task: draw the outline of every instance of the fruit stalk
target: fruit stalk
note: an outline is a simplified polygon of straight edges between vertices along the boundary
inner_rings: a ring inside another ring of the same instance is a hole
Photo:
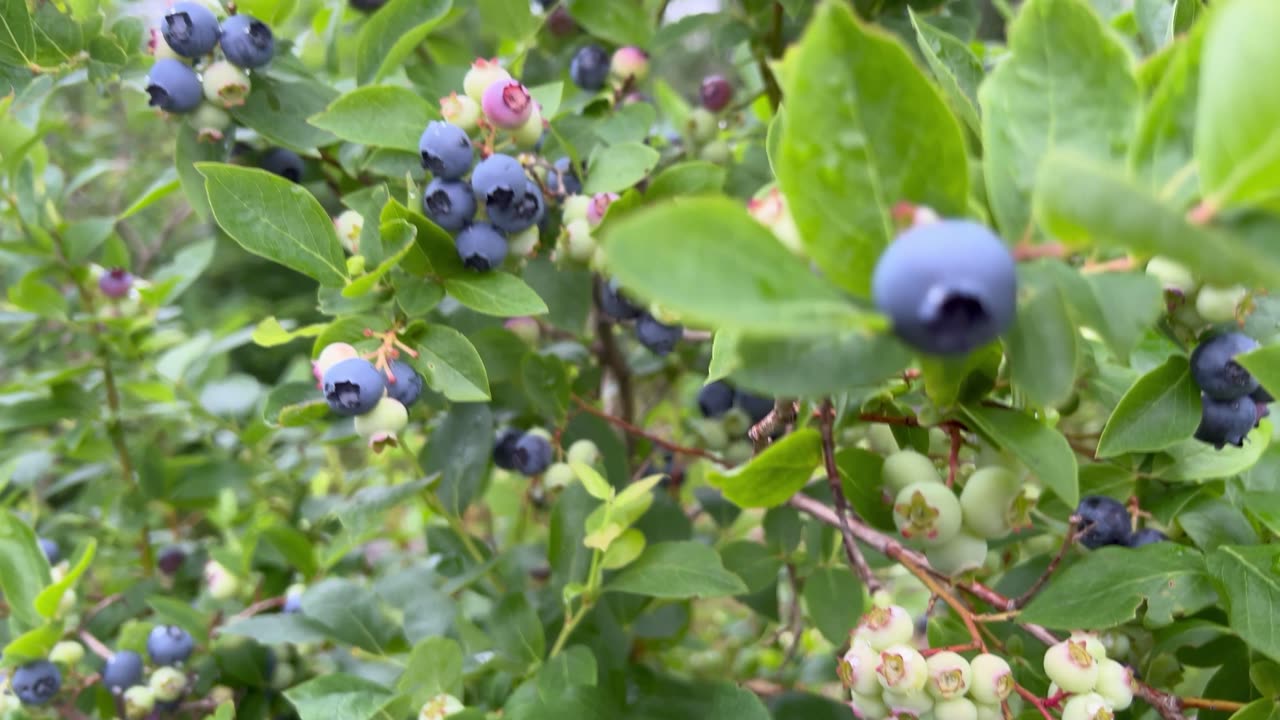
[[[825,398],[822,404],[820,427],[824,465],[834,502],[845,555],[851,567],[872,595],[882,589],[882,585],[869,566],[852,534],[848,519],[850,512],[841,484],[839,471],[835,458],[835,446],[833,434],[833,426],[836,413],[831,398]],[[772,415],[777,412],[777,407]]]

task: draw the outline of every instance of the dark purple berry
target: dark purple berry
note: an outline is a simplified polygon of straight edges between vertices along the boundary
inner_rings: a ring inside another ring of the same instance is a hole
[[[623,321],[638,318],[641,314],[642,310],[627,297],[615,279],[611,279],[598,284],[599,290],[597,298],[600,311],[606,316],[616,321]]]
[[[170,546],[161,551],[157,560],[157,565],[164,574],[169,575],[173,575],[177,573],[185,561],[187,556],[186,552],[181,547],[175,546]]]
[[[637,319],[635,329],[636,337],[639,342],[653,353],[660,356],[666,355],[673,351],[679,341],[683,336],[683,326],[664,324],[646,312]]]
[[[579,49],[572,59],[570,66],[570,76],[575,85],[582,89],[594,92],[603,88],[608,78],[611,64],[611,56],[600,45],[590,44]]]
[[[1196,384],[1208,397],[1219,400],[1233,400],[1251,394],[1259,388],[1258,381],[1234,359],[1237,355],[1247,353],[1259,347],[1258,343],[1248,336],[1237,332],[1230,332],[1211,336],[1200,343],[1190,355],[1190,364],[1192,377]]]
[[[1087,496],[1081,500],[1075,514],[1080,517],[1080,523],[1077,529],[1077,540],[1087,548],[1095,549],[1108,545],[1126,545],[1130,535],[1130,517],[1124,504],[1110,497],[1096,496]]]
[[[718,112],[729,106],[734,94],[733,87],[729,80],[721,75],[709,75],[702,81],[699,93],[702,106],[713,112]]]
[[[304,164],[302,159],[296,152],[283,148],[274,148],[263,154],[260,164],[261,168],[295,183],[301,182],[304,172]]]
[[[700,412],[705,418],[716,418],[722,416],[734,405],[735,391],[730,385],[722,380],[717,380],[703,386],[698,393],[697,401]]]
[[[1249,432],[1259,421],[1256,401],[1246,397],[1229,400],[1216,400],[1202,393],[1202,414],[1201,421],[1194,434],[1196,439],[1220,449],[1227,445],[1242,447]]]
[[[503,428],[496,436],[492,455],[495,466],[505,470],[515,470],[514,453],[516,443],[523,436],[523,432],[514,428]]]
[[[99,279],[99,290],[107,297],[114,299],[122,298],[128,295],[133,283],[133,276],[127,271],[122,268],[113,268],[102,275]]]

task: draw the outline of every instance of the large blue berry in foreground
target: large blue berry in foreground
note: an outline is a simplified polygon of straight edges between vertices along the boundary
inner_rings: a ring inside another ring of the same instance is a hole
[[[283,148],[274,148],[263,154],[260,164],[261,168],[295,183],[301,182],[304,171],[304,164],[302,159],[296,152]]]
[[[537,224],[542,218],[545,208],[545,202],[540,188],[532,180],[527,180],[522,194],[504,207],[489,205],[488,210],[490,222],[503,231],[511,233],[519,233]]]
[[[161,19],[161,32],[166,42],[173,51],[179,55],[190,58],[197,58],[210,53],[218,43],[220,33],[218,20],[210,9],[197,2],[177,2]]]
[[[1217,449],[1222,449],[1226,444],[1242,448],[1245,438],[1258,421],[1258,405],[1250,398],[1244,397],[1231,400],[1217,400],[1202,394],[1202,415],[1200,423],[1194,434],[1195,439],[1212,445]]]
[[[515,470],[514,455],[515,445],[523,435],[523,431],[513,428],[505,428],[498,433],[495,439],[493,451],[493,461],[496,466],[505,470]]]
[[[608,78],[611,64],[611,57],[603,48],[595,44],[589,44],[579,49],[572,59],[570,66],[570,76],[575,85],[585,90],[597,91],[603,88]]]
[[[1153,528],[1146,528],[1133,533],[1128,540],[1128,546],[1134,548],[1157,543],[1167,541],[1168,537],[1162,532]]]
[[[14,692],[22,703],[28,705],[43,705],[50,701],[60,690],[62,683],[61,672],[54,663],[46,660],[39,660],[20,667],[14,671],[11,683]]]
[[[200,79],[192,68],[182,61],[171,58],[161,58],[154,63],[147,75],[145,89],[149,96],[149,105],[169,113],[187,113],[198,107],[204,99],[203,87]]]
[[[1200,343],[1191,354],[1190,363],[1192,378],[1200,389],[1211,398],[1222,400],[1236,399],[1254,392],[1259,386],[1258,381],[1234,359],[1236,355],[1252,351],[1259,346],[1255,340],[1241,333],[1232,332],[1212,336]]]
[[[175,625],[160,625],[153,628],[148,636],[147,645],[147,651],[153,663],[157,665],[172,665],[184,662],[189,658],[194,649],[194,640],[188,631]]]
[[[322,384],[325,397],[331,409],[336,413],[343,416],[357,416],[371,411],[382,397],[385,389],[385,379],[383,374],[370,362],[362,358],[352,358],[336,363],[323,374]]]
[[[229,62],[241,68],[256,68],[267,64],[273,57],[275,48],[274,37],[270,27],[263,22],[249,15],[239,14],[228,17],[222,24],[220,41],[223,52]]]
[[[913,226],[891,242],[879,259],[872,278],[872,293],[876,306],[891,319],[895,333],[905,342],[920,351],[935,355],[958,355],[967,353],[994,340],[1011,325],[1015,316],[1017,283],[1015,261],[1003,242],[985,226],[966,220],[945,220]]]
[[[456,248],[464,266],[475,271],[486,272],[501,266],[507,254],[507,243],[505,238],[493,225],[486,223],[475,223],[461,231],[455,239]]]
[[[143,671],[143,659],[138,653],[128,650],[123,650],[116,653],[105,662],[101,674],[103,685],[110,691],[124,690],[141,682]]]
[[[548,439],[542,435],[531,433],[525,433],[514,443],[511,456],[513,465],[515,470],[527,476],[539,475],[549,467],[553,459],[553,449]]]
[[[413,404],[420,397],[423,387],[423,378],[412,366],[402,360],[393,360],[387,365],[391,375],[396,379],[387,378],[386,388],[388,397],[398,401],[407,408]]]
[[[1260,385],[1259,387],[1250,393],[1250,397],[1258,403],[1267,404],[1275,401],[1275,399],[1270,392]]]
[[[599,290],[597,299],[601,312],[608,317],[616,321],[623,321],[638,318],[643,311],[625,295],[616,279],[611,279],[599,284]]]
[[[38,537],[37,541],[49,564],[54,565],[58,563],[61,558],[60,550],[56,542],[46,538]]]
[[[1108,545],[1126,545],[1130,535],[1130,517],[1124,504],[1112,498],[1104,496],[1085,496],[1079,503],[1076,513],[1080,518],[1077,539],[1086,547],[1094,549]]]
[[[441,228],[453,232],[459,231],[467,225],[475,216],[477,205],[471,185],[464,180],[447,180],[436,176],[426,187],[423,197],[424,214]]]
[[[482,161],[476,166],[471,179],[473,188],[478,196],[484,199],[488,212],[493,213],[495,209],[504,209],[523,195],[526,191],[528,180],[519,161],[508,155],[496,153]]]
[[[720,417],[734,405],[735,391],[730,385],[722,380],[717,380],[703,386],[698,393],[697,401],[700,412],[704,417],[711,418]]]
[[[470,169],[474,158],[473,146],[466,131],[456,125],[442,121],[431,121],[420,136],[419,150],[423,166],[437,178],[452,179],[459,179]]]
[[[656,355],[665,355],[670,353],[683,336],[683,325],[667,325],[657,320],[651,314],[645,313],[636,322],[635,331],[637,340],[644,346]]]

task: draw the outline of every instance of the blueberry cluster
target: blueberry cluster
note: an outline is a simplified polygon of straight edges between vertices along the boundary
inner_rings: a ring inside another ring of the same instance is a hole
[[[1076,632],[1071,637],[1048,648],[1043,659],[1043,668],[1051,683],[1048,695],[1054,697],[1065,694],[1062,715],[1063,720],[1111,720],[1115,712],[1129,709],[1136,691],[1132,671],[1121,663],[1109,658],[1104,644],[1096,634]]]
[[[1130,515],[1124,504],[1110,497],[1091,495],[1081,499],[1075,514],[1080,520],[1078,525],[1076,538],[1078,542],[1088,548],[1093,549],[1110,545],[1137,547],[1164,541],[1168,539],[1164,533],[1154,528],[1145,528],[1135,532],[1131,531]]]
[[[597,305],[601,313],[610,320],[620,323],[634,321],[634,331],[637,341],[653,353],[660,356],[666,355],[673,351],[679,341],[683,338],[684,330],[683,326],[677,323],[665,323],[650,312],[643,310],[630,299],[626,295],[615,279],[598,282],[596,295]]]
[[[611,54],[600,45],[592,43],[583,46],[577,50],[570,62],[570,78],[574,84],[585,91],[596,92],[603,90],[612,82],[616,91],[622,92],[632,88],[647,77],[649,70],[649,54],[642,49],[634,46],[621,46]]]
[[[552,465],[554,454],[549,435],[544,429],[533,429],[525,432],[514,428],[504,428],[497,433],[492,454],[495,466],[505,470],[517,472],[530,477],[540,475]]]
[[[705,384],[699,390],[695,400],[702,419],[693,422],[694,429],[708,449],[725,452],[726,459],[744,462],[751,457],[751,450],[745,439],[749,430],[764,419],[774,409],[775,399],[756,395],[736,387],[724,380],[717,380]]]
[[[714,74],[704,78],[699,89],[699,105],[690,112],[685,122],[685,138],[692,148],[696,148],[698,156],[702,160],[717,164],[723,164],[729,162],[732,156],[732,149],[727,140],[721,137],[721,117],[728,108],[734,96],[734,86],[725,76]]]
[[[1029,513],[1036,499],[1035,488],[1023,486],[1014,472],[1004,467],[994,466],[978,469],[967,478],[959,494],[945,484],[934,462],[927,456],[911,450],[902,450],[887,456],[881,468],[884,491],[893,495],[893,518],[900,535],[912,544],[923,547],[932,568],[948,575],[958,575],[979,569],[986,561],[989,541],[1003,538],[1015,529],[1029,524]]]
[[[172,5],[161,18],[158,29],[153,29],[148,49],[156,59],[145,81],[150,105],[168,113],[187,115],[202,139],[220,140],[232,122],[226,110],[244,103],[251,89],[247,72],[265,65],[274,57],[275,47],[274,35],[267,24],[249,15],[233,14],[219,21],[220,4],[199,0],[183,0]]]
[[[1236,320],[1247,310],[1249,294],[1246,287],[1238,285],[1226,287],[1201,284],[1190,269],[1174,260],[1163,256],[1156,256],[1150,259],[1146,267],[1146,272],[1160,281],[1171,301],[1171,307],[1180,320],[1189,325],[1196,326],[1206,323],[1228,323]]]
[[[594,235],[594,231],[601,223],[609,206],[620,197],[614,193],[599,193],[589,196],[581,194],[581,184],[569,166],[567,158],[562,158],[547,174],[546,184],[552,189],[563,188],[568,194],[563,201],[562,218],[563,227],[557,244],[560,251],[574,261],[591,263],[593,267],[599,268],[603,266],[603,252]]]
[[[1202,409],[1201,420],[1194,437],[1221,450],[1227,444],[1241,448],[1248,433],[1269,413],[1268,405],[1273,399],[1251,374],[1235,360],[1236,356],[1259,348],[1259,343],[1238,331],[1208,335],[1195,349],[1190,356],[1191,376],[1201,391]]]
[[[913,643],[915,624],[907,610],[897,605],[877,605],[865,615],[851,634],[849,648],[838,660],[837,673],[851,694],[850,708],[860,720],[933,717],[939,720],[998,720],[1003,717],[1001,705],[1013,692],[1015,684],[1010,665],[1001,657],[988,653],[977,654],[970,659],[949,650],[938,649],[918,650]]]
[[[393,358],[382,369],[361,356],[355,346],[345,343],[334,343],[325,347],[313,363],[313,373],[331,410],[338,415],[355,418],[354,424],[356,432],[366,439],[370,447],[378,450],[398,444],[397,435],[408,423],[408,408],[419,398],[423,388],[423,379],[411,365]]]

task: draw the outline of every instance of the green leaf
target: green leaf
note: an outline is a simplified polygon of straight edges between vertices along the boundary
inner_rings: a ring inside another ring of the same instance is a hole
[[[1204,558],[1194,549],[1176,543],[1158,543],[1137,548],[1107,546],[1091,552],[1081,560],[1068,567],[1039,593],[1019,616],[1019,621],[1039,624],[1052,629],[1109,628],[1135,619],[1139,606],[1146,602],[1146,621],[1156,627],[1168,625],[1176,615],[1190,614],[1216,603],[1219,599],[1206,572]]]
[[[660,172],[649,184],[645,192],[645,198],[651,201],[668,198],[688,197],[703,194],[713,194],[719,192],[724,185],[727,174],[724,168],[707,162],[699,161],[691,161],[673,165]]]
[[[305,578],[311,578],[319,569],[312,542],[303,532],[289,525],[275,524],[262,530],[262,540],[278,551],[295,570]]]
[[[49,623],[31,629],[14,638],[4,647],[3,656],[0,666],[5,667],[13,667],[37,660],[46,659],[54,645],[62,639],[63,631],[61,623]]]
[[[1068,442],[1060,433],[1019,411],[983,406],[965,406],[964,413],[974,423],[974,429],[986,436],[991,442],[1011,452],[1069,507],[1076,507],[1079,497],[1076,458]]]
[[[147,598],[147,603],[155,613],[158,620],[181,627],[189,632],[196,640],[197,644],[202,644],[208,641],[208,630],[209,618],[187,602],[162,595],[152,595]]]
[[[449,326],[432,324],[427,326],[415,344],[419,357],[404,357],[422,375],[429,386],[454,402],[483,402],[489,399],[489,386],[483,363],[475,348],[465,336]]]
[[[428,473],[440,473],[441,479],[437,492],[444,508],[458,517],[478,497],[485,479],[492,450],[493,419],[488,405],[468,403],[454,405],[434,432],[422,452],[421,463]]]
[[[1211,445],[1192,439],[1188,439],[1171,446],[1164,451],[1169,460],[1167,464],[1158,464],[1153,472],[1156,476],[1167,481],[1197,482],[1227,478],[1243,472],[1254,466],[1270,444],[1272,436],[1272,421],[1262,420],[1260,426],[1247,435],[1243,447],[1227,446],[1218,451]]]
[[[776,171],[807,251],[826,276],[839,286],[858,295],[867,295],[875,259],[896,233],[891,208],[902,200],[930,206],[943,215],[959,215],[965,211],[969,180],[965,147],[960,127],[940,96],[899,41],[876,28],[863,26],[844,3],[827,2],[819,6],[799,45],[789,51],[781,80],[788,105]]]
[[[1280,31],[1280,6],[1267,0],[1236,0],[1211,16],[1204,41],[1199,103],[1196,120],[1195,155],[1206,196],[1204,202],[1215,208],[1238,206],[1260,206],[1280,210],[1280,137],[1274,130],[1280,123],[1280,94],[1260,90],[1257,80],[1280,72],[1280,47],[1274,41],[1275,33]]]
[[[1144,336],[1164,312],[1163,291],[1158,280],[1154,277],[1145,273],[1109,273],[1089,274],[1085,279],[1097,300],[1098,317],[1082,322],[1100,333],[1120,362],[1128,363],[1130,354]]]
[[[397,66],[415,47],[419,45],[444,17],[452,7],[452,0],[391,0],[366,21],[356,37],[355,50],[356,79],[360,85],[381,77]]]
[[[463,267],[452,238],[448,233],[418,212],[406,207],[393,198],[387,202],[381,213],[380,222],[385,223],[392,220],[406,220],[416,228],[416,242],[430,268],[430,273],[440,277],[445,278],[472,272]]]
[[[979,98],[983,112],[983,162],[988,198],[999,228],[1011,239],[1023,238],[1031,227],[1031,197],[1039,165],[1051,149],[1069,148],[1094,159],[1123,159],[1135,127],[1140,95],[1128,52],[1112,35],[1085,0],[1031,0],[1023,5],[1008,31],[1011,56],[997,65],[980,89]]]
[[[330,637],[373,653],[384,654],[391,650],[394,642],[400,638],[401,630],[376,595],[366,587],[351,580],[330,578],[310,587],[302,596],[302,612],[308,618],[324,626],[329,632]]]
[[[1270,697],[1264,697],[1251,702],[1230,716],[1230,720],[1277,720],[1280,716],[1280,706],[1274,698],[1272,692],[1263,691]],[[1179,0],[1178,8],[1182,7],[1184,0]],[[1198,6],[1200,0],[1196,0]]]
[[[838,646],[848,641],[850,631],[856,626],[861,615],[863,594],[862,585],[847,567],[819,568],[805,578],[803,589],[804,603],[814,624],[828,641]]]
[[[873,335],[854,332],[848,332],[812,338],[771,339],[761,338],[740,338],[734,350],[736,359],[731,376],[737,383],[757,392],[788,396],[812,397],[866,388],[884,381],[911,363],[911,353],[891,335]]]
[[[1030,296],[1021,302],[1014,324],[1005,335],[1004,340],[1012,383],[1016,388],[1024,393],[1028,402],[1037,407],[1057,406],[1067,400],[1073,391],[1078,361],[1078,334],[1068,311],[1063,293],[1057,286],[1047,283],[1037,283],[1029,290]]]
[[[330,637],[326,629],[323,625],[300,614],[268,614],[249,617],[232,622],[219,628],[218,634],[252,638],[263,644],[279,644],[288,643],[297,644],[320,643],[328,641]]]
[[[719,556],[713,548],[696,541],[678,541],[651,544],[637,560],[608,581],[605,587],[607,591],[629,593],[667,599],[703,598],[739,595],[747,592],[746,586],[737,576],[725,569]]]
[[[91,564],[95,556],[97,548],[97,542],[96,538],[90,538],[76,560],[62,578],[40,591],[33,601],[36,611],[47,620],[53,620],[56,616],[63,597],[67,591],[73,589]]]
[[[1191,377],[1187,358],[1180,356],[1174,356],[1138,380],[1126,393],[1113,411],[1104,428],[1098,444],[1097,457],[1107,458],[1131,452],[1153,452],[1163,450],[1178,442],[1189,438],[1200,422],[1201,406],[1199,391]]]
[[[536,613],[522,592],[510,593],[500,601],[490,615],[489,630],[497,650],[514,662],[526,667],[540,661],[546,650],[544,631]]]
[[[0,22],[3,26],[4,32],[0,34],[0,61],[17,66],[24,66],[31,62],[35,53],[36,41],[34,30],[25,0],[0,0]]]
[[[197,163],[196,168],[205,178],[206,189],[215,219],[225,232],[247,250],[304,274],[329,287],[339,287],[347,281],[346,260],[331,220],[320,204],[305,188],[266,171],[215,163]]]
[[[726,569],[740,577],[750,593],[760,592],[773,585],[778,581],[778,575],[783,562],[763,544],[747,540],[741,540],[729,543],[721,548],[721,556]]]
[[[263,418],[266,423],[273,426],[295,427],[326,417],[330,411],[327,403],[314,383],[296,382],[276,387],[269,392],[263,408]]]
[[[710,709],[699,716],[707,720],[772,720],[769,711],[758,696],[749,690],[729,683],[722,683],[717,685],[711,697]]]
[[[641,181],[657,164],[659,159],[658,151],[639,142],[626,142],[605,147],[592,157],[587,170],[587,179],[584,185],[584,192],[590,194],[612,192],[619,193]]]
[[[252,129],[271,142],[298,151],[304,151],[335,142],[332,134],[307,122],[309,118],[323,111],[338,94],[332,88],[314,80],[286,81],[268,75],[255,72],[251,92],[243,105],[231,110],[231,114],[239,124]]]
[[[10,302],[18,308],[44,317],[61,318],[66,316],[67,302],[61,293],[46,281],[47,272],[37,268],[24,275],[21,280],[9,287],[7,295]]]
[[[43,624],[44,620],[35,604],[41,590],[50,584],[49,566],[32,529],[9,510],[1,510],[0,515],[0,588],[10,609],[11,617],[18,631],[25,631]]]
[[[415,226],[404,220],[395,220],[380,226],[380,241],[389,252],[376,267],[353,279],[342,291],[343,297],[352,298],[363,296],[374,290],[379,281],[399,265],[416,247],[415,240],[417,231]]]
[[[633,45],[647,47],[652,34],[653,21],[645,15],[645,4],[636,0],[621,0],[606,2],[595,0],[569,0],[568,7],[574,20],[593,35],[619,45]]]
[[[382,710],[393,698],[392,693],[383,686],[366,679],[341,673],[333,673],[320,676],[289,689],[284,694],[296,711],[300,720],[328,720],[339,717],[352,720],[397,720],[397,716],[388,714]]]
[[[303,326],[295,330],[287,330],[275,316],[268,316],[259,322],[253,332],[252,339],[255,344],[262,347],[274,347],[287,344],[298,339],[316,337],[324,331],[327,325],[322,323]]]
[[[430,637],[422,640],[414,646],[406,663],[404,671],[398,679],[395,686],[396,691],[410,697],[410,706],[419,707],[437,694],[446,693],[459,697],[463,697],[463,652],[456,640],[444,637]]]
[[[307,119],[311,125],[328,131],[345,141],[372,146],[399,149],[417,153],[419,139],[428,121],[439,117],[439,110],[414,91],[399,86],[366,86],[351,91],[337,98],[322,112]]]
[[[1186,37],[1178,40],[1171,60],[1145,109],[1134,143],[1130,149],[1129,164],[1148,190],[1173,201],[1180,208],[1198,191],[1198,178],[1194,161],[1194,140],[1205,24],[1200,24]]]
[[[1189,224],[1182,214],[1163,203],[1126,176],[1122,168],[1103,165],[1072,153],[1052,154],[1041,165],[1041,175],[1036,187],[1036,216],[1057,240],[1075,246],[1095,245],[1126,248],[1142,255],[1165,255],[1195,269],[1197,276],[1207,283],[1229,286],[1239,283],[1280,284],[1280,256],[1223,231]]]
[[[1221,589],[1221,595],[1227,607],[1230,627],[1254,649],[1275,660],[1280,660],[1280,629],[1274,621],[1280,609],[1280,545],[1262,546],[1221,546],[1207,557],[1209,571]]]
[[[546,303],[520,277],[501,271],[482,273],[467,273],[447,278],[444,283],[447,292],[465,306],[480,313],[501,317],[512,317],[547,314],[548,310]]]
[[[568,366],[553,354],[542,355],[535,352],[529,352],[521,363],[520,381],[533,409],[558,427],[564,420],[569,406],[570,386],[570,372]]]
[[[981,134],[981,122],[978,109],[977,89],[984,76],[982,64],[965,43],[928,22],[922,22],[914,11],[908,9],[919,49],[952,110],[976,134]]]
[[[896,531],[892,507],[883,490],[882,468],[884,457],[874,452],[856,447],[847,447],[839,450],[836,455],[836,461],[845,495],[853,509],[870,525],[882,530]]]
[[[538,28],[540,20],[531,13],[530,3],[520,0],[479,0],[479,13],[484,19],[486,29],[504,39],[521,40]]]
[[[740,202],[710,197],[668,202],[624,217],[605,232],[608,267],[625,289],[679,314],[688,322],[772,335],[816,334],[874,324],[872,313],[861,311],[842,299],[838,290],[813,275],[807,264],[785,249],[769,231],[750,216]]]
[[[1246,369],[1267,389],[1274,395],[1280,391],[1280,344],[1272,344],[1235,357],[1235,361]]]
[[[821,439],[818,430],[806,428],[792,433],[774,443],[748,463],[723,472],[712,469],[708,473],[708,482],[721,490],[726,498],[743,508],[765,508],[781,505],[808,483],[815,469],[822,461]]]
[[[1004,356],[999,343],[993,342],[982,348],[958,358],[931,356],[920,356],[919,362],[926,395],[940,408],[945,408],[968,399],[984,395],[994,386]]]
[[[656,108],[650,103],[630,103],[616,109],[594,126],[594,133],[608,145],[635,142],[643,144],[648,137],[656,118]]]

